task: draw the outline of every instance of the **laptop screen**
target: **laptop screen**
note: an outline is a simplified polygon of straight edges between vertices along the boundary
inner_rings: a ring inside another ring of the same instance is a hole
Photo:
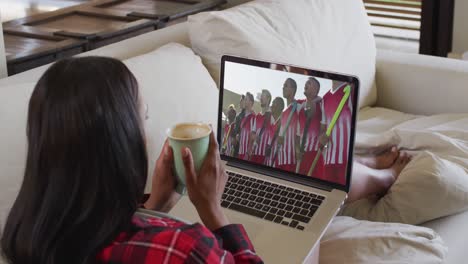
[[[221,77],[220,115],[219,140],[221,153],[226,159],[241,161],[248,164],[286,173],[290,177],[298,177],[317,180],[348,188],[353,143],[358,81],[355,77],[306,69],[297,67],[234,57],[224,56]]]

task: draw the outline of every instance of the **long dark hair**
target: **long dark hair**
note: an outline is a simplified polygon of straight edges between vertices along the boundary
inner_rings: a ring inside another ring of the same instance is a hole
[[[12,263],[93,263],[97,253],[116,237],[118,233],[130,227],[132,216],[136,210],[143,193],[147,175],[147,159],[140,107],[137,80],[123,63],[114,59],[99,57],[85,57],[62,60],[51,66],[39,80],[30,99],[27,124],[28,152],[23,182],[17,198],[9,214],[4,230],[1,242],[4,256]]]

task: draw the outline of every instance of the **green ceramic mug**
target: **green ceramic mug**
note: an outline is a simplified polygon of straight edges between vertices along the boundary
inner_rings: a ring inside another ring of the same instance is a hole
[[[186,194],[185,182],[186,183],[185,169],[182,158],[182,148],[188,147],[192,154],[196,172],[198,172],[206,157],[208,151],[211,131],[211,127],[209,125],[201,123],[180,123],[167,130],[167,135],[169,139],[169,144],[172,148],[174,157],[174,165],[178,182],[176,191],[181,194]]]

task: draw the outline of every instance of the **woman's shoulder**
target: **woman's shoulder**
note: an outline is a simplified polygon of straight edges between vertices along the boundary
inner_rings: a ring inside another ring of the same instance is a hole
[[[214,235],[202,225],[198,224],[191,224],[171,218],[165,217],[147,216],[139,214],[135,214],[132,220],[132,225],[127,231],[121,232],[113,242],[103,249],[98,256],[98,260],[105,263],[148,263],[148,261],[156,263],[162,262],[167,254],[172,255],[171,259],[171,263],[184,262],[188,257],[200,239],[216,239]]]

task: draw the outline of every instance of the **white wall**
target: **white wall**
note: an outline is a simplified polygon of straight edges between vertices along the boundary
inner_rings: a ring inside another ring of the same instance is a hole
[[[468,51],[468,0],[455,0],[454,26],[453,37],[453,48],[452,52],[454,53],[461,54]]]
[[[1,10],[0,12],[0,78],[2,78],[7,77],[7,73],[6,58],[4,45],[3,30],[1,20]]]

